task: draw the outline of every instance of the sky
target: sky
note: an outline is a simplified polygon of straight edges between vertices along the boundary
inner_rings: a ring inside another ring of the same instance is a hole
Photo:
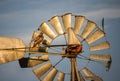
[[[119,77],[120,73],[120,68],[119,59],[120,55],[119,44],[120,38],[119,34],[120,30],[120,0],[0,0],[0,36],[5,36],[21,38],[26,44],[28,44],[31,38],[33,31],[36,30],[43,21],[47,21],[48,20],[52,17],[56,15],[61,15],[67,13],[71,13],[76,14],[83,15],[89,19],[96,22],[100,27],[101,25],[101,21],[104,16],[105,22],[105,30],[107,39],[110,43],[111,45],[110,53],[112,57],[112,64],[109,72],[102,71],[105,73],[101,73],[104,75],[100,75],[104,80],[105,81],[119,81],[120,79]],[[14,61],[9,63],[0,65],[0,81],[40,81],[36,77],[32,72],[30,68],[28,69],[23,69],[18,65],[18,61]],[[98,72],[99,74],[99,69]]]

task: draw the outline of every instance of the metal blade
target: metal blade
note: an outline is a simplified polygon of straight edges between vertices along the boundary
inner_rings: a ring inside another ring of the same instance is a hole
[[[84,40],[91,32],[95,27],[96,25],[97,24],[91,21],[88,21],[86,26],[81,35],[81,36]]]
[[[44,62],[48,61],[49,60],[48,55],[45,55],[41,56],[34,56],[27,58],[23,58],[19,60],[19,63],[22,69],[23,68],[33,67]]]
[[[58,35],[63,34],[62,26],[61,26],[58,16],[55,16],[51,18],[50,21],[51,24],[55,29],[58,34]]]
[[[110,48],[110,45],[108,41],[103,41],[105,42],[102,42],[93,46],[90,46],[90,50],[93,51],[106,49]]]
[[[47,63],[43,65],[38,68],[33,70],[33,73],[39,78],[47,72],[52,66],[53,65],[49,62],[47,62]]]
[[[101,29],[99,29],[97,30],[93,33],[91,33],[93,34],[86,39],[86,40],[88,44],[90,44],[96,41],[105,36],[104,30],[103,32]]]
[[[53,81],[55,76],[56,76],[57,73],[57,69],[55,68],[53,68],[42,81]]]
[[[98,60],[107,61],[106,66],[106,67],[107,72],[110,68],[112,61],[110,54],[102,54],[104,55],[98,54],[90,54],[90,59]]]
[[[110,54],[101,54],[103,55],[99,54],[90,54],[90,59],[97,60],[107,61],[106,66],[106,67],[107,72],[110,68],[112,61]]]
[[[68,28],[68,44],[81,44],[81,43],[78,38],[74,32],[71,28]]]
[[[53,39],[57,36],[55,34],[45,22],[44,22],[40,25],[39,29],[45,34],[52,39]]]
[[[32,40],[34,40],[39,34],[35,31],[34,31],[32,36]]]
[[[86,75],[86,79],[90,80],[99,81],[103,81],[102,78],[101,78],[97,76],[88,69],[89,68],[84,67],[82,70],[85,75]]]
[[[88,68],[84,67],[82,70],[84,74],[88,77],[91,76],[95,76],[95,74],[91,72]]]
[[[57,80],[58,81],[64,81],[65,75],[65,73],[61,72],[60,72],[58,77]]]
[[[112,61],[112,58],[110,56],[110,60],[107,62],[106,67],[106,71],[109,71]]]
[[[79,34],[81,28],[85,18],[84,16],[75,16],[75,20],[74,31],[76,34]]]
[[[103,55],[99,54],[90,54],[90,59],[99,60],[106,61],[110,61],[111,59],[111,58],[110,54],[101,54]]]
[[[62,19],[65,31],[70,27],[71,27],[71,15],[73,14],[70,13],[68,13],[64,15],[63,14]]]
[[[13,61],[20,59],[24,57],[25,51],[27,49],[18,49],[16,50],[11,48],[25,48],[26,47],[24,43],[21,39],[8,37],[0,37],[0,64],[2,64]],[[9,49],[11,50],[6,50]],[[3,49],[5,50],[2,50]]]
[[[90,77],[84,77],[87,79],[93,81],[103,81],[102,78],[101,78],[97,76],[94,76]]]

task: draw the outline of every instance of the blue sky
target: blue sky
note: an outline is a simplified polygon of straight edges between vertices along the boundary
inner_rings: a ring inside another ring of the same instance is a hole
[[[95,21],[100,27],[101,25],[101,21],[104,16],[105,20],[105,30],[107,37],[107,38],[110,42],[111,46],[111,48],[110,52],[113,60],[111,68],[109,72],[104,72],[104,77],[102,74],[101,76],[103,77],[104,81],[116,81],[120,80],[119,78],[120,72],[120,68],[119,59],[120,55],[119,44],[120,38],[119,34],[120,30],[120,0],[0,0],[0,36],[6,36],[15,37],[23,39],[26,44],[30,41],[33,31],[37,29],[38,27],[42,22],[42,21],[46,21],[50,19],[52,16],[56,15],[60,15],[71,12],[70,13],[83,15],[87,17],[89,19]],[[39,81],[32,72],[31,69],[21,69],[19,66],[17,61],[16,61],[1,65],[0,66],[0,81]]]

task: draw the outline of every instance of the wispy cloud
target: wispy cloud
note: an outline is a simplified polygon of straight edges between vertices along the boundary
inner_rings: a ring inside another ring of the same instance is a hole
[[[99,9],[101,10],[97,10],[88,12],[83,12],[82,14],[91,18],[103,18],[101,17],[110,18],[120,18],[120,9]]]

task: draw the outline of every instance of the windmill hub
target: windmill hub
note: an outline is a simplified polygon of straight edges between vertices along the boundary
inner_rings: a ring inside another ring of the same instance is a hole
[[[70,56],[70,57],[76,57],[82,51],[82,45],[80,44],[79,45],[72,45],[67,47],[65,51],[66,54],[69,54],[74,56]],[[68,56],[69,57],[69,56]]]

